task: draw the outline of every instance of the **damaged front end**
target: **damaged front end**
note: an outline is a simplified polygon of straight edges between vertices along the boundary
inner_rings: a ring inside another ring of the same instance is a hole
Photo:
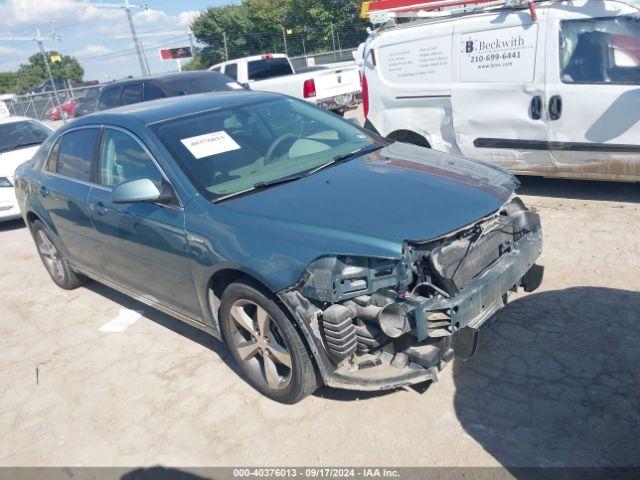
[[[476,352],[479,328],[487,323],[507,302],[508,292],[516,292],[520,286],[527,292],[535,290],[542,282],[543,268],[535,264],[542,250],[542,232],[539,216],[528,210],[519,198],[514,198],[494,214],[455,232],[430,240],[408,240],[404,242],[402,256],[398,259],[379,259],[343,256],[327,256],[310,263],[299,283],[278,294],[305,333],[325,383],[334,387],[368,390],[392,388],[437,379],[437,373],[453,356],[470,357]]]

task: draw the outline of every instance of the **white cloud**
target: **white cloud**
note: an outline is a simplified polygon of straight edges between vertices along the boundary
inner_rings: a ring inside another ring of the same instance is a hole
[[[113,51],[113,50],[103,45],[97,44],[90,44],[82,49],[75,52],[72,55],[80,58],[95,55],[100,55],[109,53]]]
[[[194,20],[201,15],[201,11],[183,11],[178,16],[178,23],[180,26],[185,28],[190,27]]]

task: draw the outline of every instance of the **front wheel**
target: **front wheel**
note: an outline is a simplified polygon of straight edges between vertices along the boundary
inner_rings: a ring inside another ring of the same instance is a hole
[[[248,282],[232,283],[224,292],[220,308],[220,318],[222,331],[227,345],[244,376],[252,386],[266,396],[277,401],[290,404],[297,402],[317,389],[317,379],[313,365],[303,341],[287,316],[269,294]]]

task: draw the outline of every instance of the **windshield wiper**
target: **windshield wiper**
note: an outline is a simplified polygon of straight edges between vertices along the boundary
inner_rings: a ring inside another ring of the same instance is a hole
[[[295,175],[289,176],[274,180],[255,183],[253,186],[247,189],[226,195],[225,195],[214,200],[214,203],[216,203],[229,199],[245,195],[252,192],[259,190],[267,189],[281,184],[287,183],[298,180],[307,176],[299,174],[300,175]]]
[[[31,142],[27,143],[12,145],[11,146],[0,149],[0,152],[10,151],[15,149],[22,148],[35,145],[39,145],[43,143],[44,142],[36,141],[35,142]]]
[[[266,189],[278,185],[298,180],[304,177],[306,175],[295,175],[286,177],[269,181],[258,182],[253,185],[253,189]]]
[[[362,156],[369,153],[382,149],[386,145],[373,145],[364,147],[348,153],[334,157],[330,162],[321,165],[307,172],[307,176],[313,174],[326,168],[343,162],[350,159]]]

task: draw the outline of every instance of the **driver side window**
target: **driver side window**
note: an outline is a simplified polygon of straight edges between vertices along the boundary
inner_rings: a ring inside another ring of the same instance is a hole
[[[131,136],[119,130],[106,129],[102,137],[100,156],[99,179],[100,184],[106,187],[111,188],[123,182],[141,179],[149,179],[161,190],[164,178],[152,160],[141,145]]]

